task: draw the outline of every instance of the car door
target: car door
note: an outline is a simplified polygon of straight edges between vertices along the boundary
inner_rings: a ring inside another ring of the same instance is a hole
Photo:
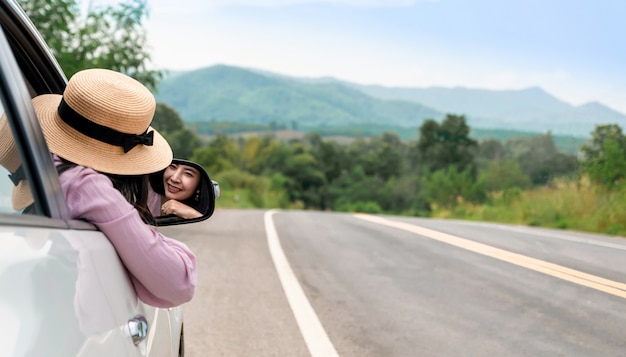
[[[157,309],[139,302],[125,269],[107,238],[92,225],[70,219],[55,169],[30,101],[32,96],[44,93],[62,93],[66,80],[41,38],[13,1],[1,0],[0,5],[0,112],[3,116],[0,125],[4,130],[0,138],[0,257],[0,356],[171,356],[178,352],[178,338],[182,321],[180,308]],[[16,200],[23,197],[27,190],[28,205],[16,204]]]

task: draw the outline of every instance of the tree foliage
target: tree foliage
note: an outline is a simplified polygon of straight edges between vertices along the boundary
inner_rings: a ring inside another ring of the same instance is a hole
[[[471,166],[466,167],[463,171],[459,171],[454,164],[446,168],[433,172],[435,173],[426,172],[423,179],[425,187],[425,194],[429,201],[438,205],[449,208],[462,201],[478,202],[482,202],[486,197],[483,183],[474,179]]]
[[[592,140],[581,148],[583,156],[581,160],[581,170],[589,175],[590,178],[596,182],[603,184],[609,187],[613,187],[622,182],[626,176],[626,137],[622,132],[622,128],[615,124],[595,126],[596,128],[592,133]]]
[[[537,185],[543,185],[548,183],[556,177],[571,176],[576,173],[578,165],[576,155],[560,152],[557,148],[550,133],[545,134],[532,137],[509,139],[505,144],[505,157],[517,161],[519,164],[523,173],[529,176],[532,184]]]
[[[379,207],[381,206],[377,202],[381,202],[385,199],[384,182],[379,176],[367,176],[361,167],[357,166],[352,172],[345,172],[330,186],[329,193],[332,203],[329,208],[341,211],[351,211],[356,210],[357,206],[365,207],[371,202],[376,202]]]
[[[182,129],[186,126],[183,120],[175,109],[163,102],[157,102],[155,112],[151,125],[153,127],[162,133],[172,133]]]
[[[187,128],[183,128],[170,133],[169,133],[164,136],[170,145],[172,149],[175,158],[184,159],[190,159],[193,155],[194,151],[200,144],[200,139],[196,133],[192,131]]]
[[[230,184],[248,191],[248,201],[257,205],[268,200],[262,195],[274,192],[280,207],[294,207],[311,209],[423,215],[428,215],[434,207],[453,209],[463,202],[482,203],[489,197],[503,197],[511,202],[522,190],[534,185],[543,185],[560,176],[573,176],[577,171],[575,156],[558,151],[550,133],[530,137],[510,139],[503,143],[495,139],[485,140],[479,144],[468,137],[469,130],[464,117],[450,115],[441,123],[426,120],[420,129],[420,137],[413,141],[403,141],[397,134],[387,133],[369,138],[360,138],[346,144],[322,138],[319,134],[310,134],[302,139],[278,140],[272,134],[234,138],[219,134],[206,147],[195,150],[192,159],[206,167],[212,176],[218,179],[223,175]],[[608,147],[610,161],[615,163],[619,156],[614,148]],[[266,183],[258,187],[251,184],[251,177],[257,177]],[[248,177],[243,182],[237,177]],[[490,195],[495,191],[502,195]]]
[[[477,161],[481,162],[488,162],[496,160],[503,160],[505,155],[504,147],[501,141],[493,138],[480,140],[479,144],[477,156]]]
[[[222,172],[239,168],[240,158],[239,148],[235,142],[224,135],[219,135],[210,142],[206,148],[200,148],[195,150],[191,158],[191,160],[203,166],[211,175]]]
[[[93,9],[83,18],[76,0],[17,0],[44,38],[68,78],[80,70],[90,68],[106,68],[124,73],[140,81],[152,90],[156,90],[156,85],[163,75],[161,71],[149,69],[151,57],[147,43],[143,22],[149,15],[147,0],[128,0],[124,2]]]
[[[151,126],[161,133],[166,139],[172,148],[175,158],[184,159],[188,159],[192,156],[195,149],[201,146],[201,139],[195,132],[186,127],[184,122],[175,109],[160,101],[156,106],[155,114],[152,121]]]
[[[389,178],[399,176],[403,170],[405,150],[400,138],[395,133],[384,133],[379,137],[374,137],[369,140],[357,140],[348,150],[348,155],[354,159],[354,165],[360,166],[368,176],[378,176],[387,181]]]
[[[518,162],[514,160],[509,159],[507,160],[494,160],[489,162],[487,168],[480,173],[479,178],[484,184],[485,189],[489,191],[501,191],[516,187],[521,188],[525,188],[530,186],[530,177],[524,173],[522,171]]]
[[[476,155],[478,147],[478,143],[469,137],[470,128],[466,123],[465,117],[451,114],[448,114],[441,124],[433,120],[428,120],[423,123],[419,130],[419,137],[416,146],[417,151],[415,156],[421,169],[431,172],[435,172],[444,169],[454,165],[461,172],[474,165],[474,159]]]

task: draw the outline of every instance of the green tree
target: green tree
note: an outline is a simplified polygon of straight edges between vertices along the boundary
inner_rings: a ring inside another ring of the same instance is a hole
[[[157,130],[166,138],[173,150],[175,158],[184,159],[189,159],[193,154],[194,150],[198,148],[201,144],[201,140],[197,133],[186,127],[184,122],[175,109],[164,103],[158,102],[156,106],[155,114],[151,126]]]
[[[362,139],[355,140],[347,149],[347,155],[354,163],[353,167],[359,165],[367,176],[379,176],[385,181],[392,177],[396,177],[401,175],[404,169],[407,149],[406,146],[395,133],[385,132],[379,137],[372,137],[368,140]]]
[[[361,167],[357,166],[351,172],[343,172],[329,187],[329,191],[330,201],[332,204],[331,208],[340,211],[360,211],[355,206],[363,206],[369,203],[378,203],[383,201],[386,193],[384,181],[378,176],[367,176]]]
[[[596,125],[595,129],[591,133],[591,141],[582,145],[581,150],[583,157],[583,161],[591,161],[601,159],[604,154],[604,142],[608,140],[613,140],[617,142],[618,146],[626,148],[626,136],[624,135],[620,126],[616,124],[606,124],[602,125]]]
[[[190,159],[193,155],[194,151],[201,145],[201,141],[199,137],[196,133],[192,131],[187,128],[183,128],[167,134],[166,133],[165,137],[172,149],[175,158],[184,159]]]
[[[255,175],[271,176],[276,173],[285,172],[285,167],[287,159],[292,155],[292,150],[289,144],[276,140],[268,136],[258,137],[251,137],[244,140],[241,146],[240,152],[241,160],[239,164],[240,169],[251,173]]]
[[[113,5],[96,8],[89,12],[85,18],[82,17],[76,0],[17,0],[41,33],[68,78],[78,71],[88,68],[106,68],[124,73],[140,81],[152,90],[156,90],[157,82],[164,76],[161,71],[147,69],[151,59],[147,43],[145,30],[142,23],[149,13],[146,0],[131,0]]]
[[[179,130],[183,129],[185,127],[185,123],[178,113],[174,108],[163,102],[157,102],[154,116],[151,125],[161,133],[172,133]]]
[[[306,140],[311,147],[311,152],[319,166],[324,176],[324,184],[318,188],[319,202],[319,208],[324,210],[333,206],[332,197],[329,190],[334,181],[338,179],[342,173],[351,170],[352,163],[348,156],[344,147],[331,140],[323,140],[318,133],[307,135]]]
[[[483,182],[487,191],[500,191],[516,187],[523,188],[530,186],[530,179],[527,175],[523,173],[517,161],[509,159],[510,160],[496,160],[489,162],[488,167],[479,173],[479,180]]]
[[[300,201],[304,204],[305,208],[320,208],[319,188],[325,184],[325,178],[315,158],[302,143],[296,143],[291,146],[291,153],[285,160],[281,173],[287,180],[285,189],[292,202]]]
[[[591,161],[585,165],[585,169],[590,178],[594,181],[605,185],[610,188],[612,188],[622,182],[626,176],[626,152],[615,139],[607,139],[603,142],[602,153],[602,157],[596,160]]]
[[[369,158],[369,163],[374,173],[380,176],[383,180],[387,180],[393,177],[399,177],[403,171],[405,155],[405,147],[397,134],[388,132],[386,132],[379,138],[376,137],[372,139],[372,143],[375,147],[374,150]]]
[[[425,121],[419,129],[419,137],[416,146],[416,151],[414,157],[422,170],[427,170],[431,172],[435,172],[442,169],[446,169],[452,165],[456,166],[459,171],[465,171],[469,166],[473,175],[474,160],[477,152],[478,143],[469,137],[470,128],[466,123],[465,117],[451,114],[448,114],[441,124],[431,119]]]
[[[349,160],[345,148],[331,140],[323,140],[318,133],[316,133],[307,135],[307,140],[311,146],[311,153],[315,158],[324,174],[326,182],[330,183],[339,177],[343,171],[350,170],[351,164],[351,160]]]
[[[190,160],[202,165],[207,171],[213,175],[225,171],[236,169],[240,167],[241,158],[240,157],[240,152],[238,144],[224,135],[218,135],[215,139],[210,142],[206,148],[200,148],[195,150]]]
[[[461,200],[473,202],[483,202],[486,196],[483,182],[475,180],[472,173],[472,167],[468,166],[464,171],[459,171],[454,164],[445,169],[439,170],[433,173],[426,172],[423,178],[425,193],[429,202],[436,203],[447,208],[455,206]]]
[[[625,178],[626,174],[626,136],[623,135],[621,127],[616,124],[598,125],[592,133],[592,141],[580,147],[583,156],[580,161],[581,171],[588,174],[590,178],[596,182],[612,187]]]
[[[537,185],[547,184],[554,177],[573,175],[575,174],[578,166],[576,157],[572,154],[563,153],[558,150],[550,133],[545,134],[532,137],[509,139],[505,144],[506,157],[516,160],[519,164],[523,172],[530,177],[532,184]]]
[[[419,178],[415,175],[404,175],[399,177],[392,177],[385,183],[381,197],[379,202],[381,207],[384,211],[400,214],[404,212],[410,212],[415,205],[417,198],[420,186]]]
[[[478,151],[476,159],[477,164],[480,168],[484,168],[488,167],[491,161],[500,160],[504,159],[505,155],[504,147],[501,141],[497,139],[490,138],[479,141]]]

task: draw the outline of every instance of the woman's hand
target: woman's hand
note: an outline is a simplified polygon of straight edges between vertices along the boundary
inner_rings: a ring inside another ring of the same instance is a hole
[[[161,209],[161,215],[168,215],[173,214],[185,219],[190,219],[202,217],[202,213],[199,212],[191,207],[184,204],[176,200],[169,200],[162,204]]]

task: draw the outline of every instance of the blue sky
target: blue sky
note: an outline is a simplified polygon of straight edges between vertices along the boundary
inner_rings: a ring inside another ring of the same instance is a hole
[[[626,0],[331,0],[323,1],[287,0],[149,0],[151,14],[147,24],[150,47],[155,67],[176,70],[187,70],[222,64],[262,69],[293,76],[314,77],[329,76],[358,83],[408,87],[455,86],[488,89],[519,89],[538,86],[560,99],[575,105],[598,101],[626,114]]]

